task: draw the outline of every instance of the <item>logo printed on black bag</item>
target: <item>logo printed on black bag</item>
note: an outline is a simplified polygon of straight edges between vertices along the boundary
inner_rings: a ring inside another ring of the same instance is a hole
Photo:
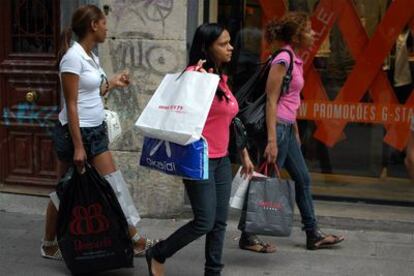
[[[74,240],[74,247],[76,251],[84,251],[89,250],[87,251],[94,250],[102,250],[106,248],[111,248],[113,245],[112,239],[108,238],[105,238],[105,239],[91,242],[79,240]]]
[[[283,205],[281,203],[268,201],[259,201],[257,204],[257,205],[265,210],[278,211],[282,211],[283,207]]]
[[[97,234],[105,231],[109,229],[109,221],[102,213],[102,208],[101,204],[97,203],[91,205],[86,208],[82,206],[77,206],[72,209],[72,214],[73,218],[70,224],[70,233],[74,235],[82,235]]]
[[[173,172],[175,172],[176,168],[175,167],[175,163],[173,162],[162,161],[154,160],[151,158],[160,148],[164,142],[166,154],[169,159],[172,155],[171,151],[171,147],[169,142],[160,140],[151,150],[149,154],[149,157],[145,158],[149,166],[157,168],[161,170]]]

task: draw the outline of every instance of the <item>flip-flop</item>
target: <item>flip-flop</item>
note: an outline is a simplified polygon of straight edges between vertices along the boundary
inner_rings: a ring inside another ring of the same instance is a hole
[[[272,245],[273,244],[266,243],[261,240],[256,236],[252,235],[248,237],[248,239],[241,238],[239,241],[239,245],[240,249],[247,250],[259,253],[273,253],[277,250],[276,246]]]
[[[326,248],[329,248],[342,242],[345,238],[342,236],[338,236],[331,234],[327,234],[329,235],[322,234],[319,239],[316,240],[311,243],[307,244],[307,249],[314,250]]]

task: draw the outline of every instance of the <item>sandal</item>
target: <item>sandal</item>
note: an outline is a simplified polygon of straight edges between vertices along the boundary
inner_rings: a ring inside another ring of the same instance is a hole
[[[273,253],[277,250],[276,246],[265,242],[261,240],[258,236],[254,235],[245,235],[243,233],[239,241],[239,245],[240,249],[247,250],[259,253]]]
[[[338,236],[331,234],[325,234],[319,230],[315,231],[311,231],[310,233],[307,233],[307,237],[306,248],[309,250],[315,250],[325,248],[329,248],[343,241],[344,241],[344,236]]]
[[[40,248],[41,256],[44,258],[56,260],[60,260],[59,261],[63,260],[63,258],[60,249],[56,240],[52,241],[50,241],[42,240],[41,246]],[[47,254],[44,249],[48,247],[55,247],[57,248],[55,252],[52,253],[54,254]]]
[[[134,257],[143,257],[145,256],[145,252],[150,248],[160,241],[159,239],[152,239],[144,238],[145,242],[144,248],[141,250],[136,249],[135,246],[141,238],[138,234],[135,234],[132,238],[132,240],[134,244]]]

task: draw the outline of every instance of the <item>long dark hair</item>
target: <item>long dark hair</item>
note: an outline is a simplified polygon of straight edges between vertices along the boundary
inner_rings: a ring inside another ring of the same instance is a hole
[[[103,12],[97,6],[93,5],[83,5],[78,8],[73,14],[71,22],[71,26],[63,30],[60,39],[60,47],[58,55],[59,61],[69,48],[72,37],[72,31],[76,35],[78,40],[82,40],[86,35],[90,29],[91,23],[99,20],[105,17]]]
[[[214,60],[210,51],[210,49],[213,44],[220,36],[226,29],[222,26],[216,23],[204,23],[197,28],[194,36],[190,50],[189,57],[189,61],[187,67],[190,66],[196,65],[199,60],[207,60],[202,67],[206,70],[213,68],[213,72],[217,74],[222,78],[222,65],[219,66]],[[218,87],[216,94],[221,101],[225,96],[224,92]]]

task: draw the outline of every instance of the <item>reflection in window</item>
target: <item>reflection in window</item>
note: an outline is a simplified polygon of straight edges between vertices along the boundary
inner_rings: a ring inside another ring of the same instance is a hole
[[[257,0],[249,0],[245,1],[237,0],[222,0],[219,2],[220,6],[218,18],[219,23],[225,26],[229,30],[234,48],[232,62],[229,69],[232,83],[233,91],[237,91],[249,78],[258,68],[260,62],[262,35],[262,11]]]
[[[12,51],[16,53],[49,53],[53,52],[55,47],[53,37],[53,26],[55,25],[53,21],[53,8],[56,2],[52,0],[16,0],[11,1],[12,7]]]
[[[376,177],[390,176],[403,178],[407,177],[403,163],[405,153],[392,148],[382,141],[386,132],[383,124],[350,121],[344,130],[344,138],[333,147],[328,147],[322,142],[313,137],[316,127],[314,120],[299,120],[300,131],[302,138],[302,148],[310,170],[316,172],[359,176]],[[229,29],[234,47],[233,55],[230,73],[233,90],[236,94],[239,89],[257,69],[257,65],[262,57],[262,44],[263,12],[260,0],[219,0],[218,21]],[[355,58],[349,47],[349,37],[345,37],[336,21],[325,40],[315,56],[312,63],[323,86],[323,90],[329,100],[334,100],[343,87],[355,65]],[[398,37],[396,42],[382,66],[382,74],[390,85],[391,91],[396,97],[399,104],[404,104],[413,91],[414,79],[414,59],[413,32],[407,25]],[[391,0],[353,0],[353,7],[362,25],[366,29],[367,38],[372,37],[383,17]],[[273,0],[283,2],[289,11],[304,11],[311,14],[321,2],[320,0]],[[374,101],[370,87],[359,101],[372,104]],[[305,101],[311,101],[318,100],[306,98]]]

